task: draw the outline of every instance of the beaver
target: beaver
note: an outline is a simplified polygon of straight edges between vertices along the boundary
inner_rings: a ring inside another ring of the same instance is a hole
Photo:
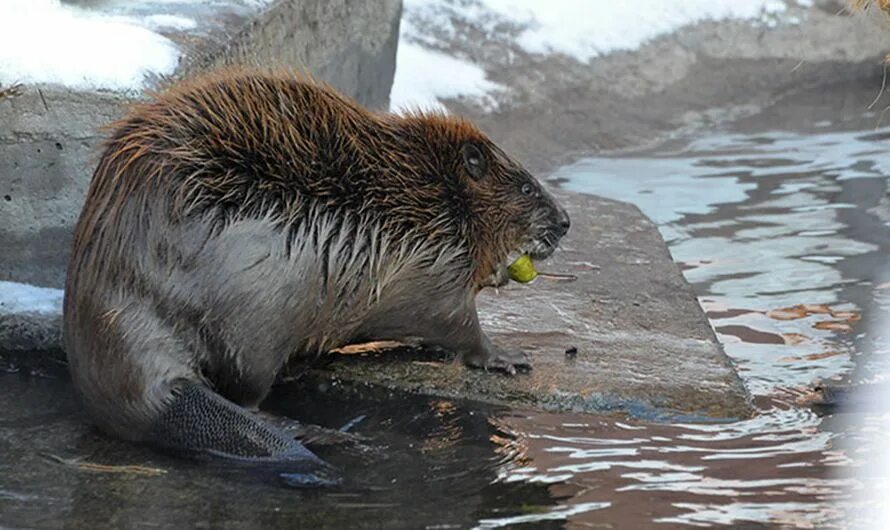
[[[299,74],[229,69],[172,85],[131,108],[123,119],[111,125],[76,228],[64,299],[64,343],[74,383],[96,425],[110,434],[182,453],[259,461],[320,462],[310,450],[255,413],[283,366],[295,356],[316,356],[355,342],[393,340],[452,350],[469,366],[512,373],[529,364],[523,353],[502,351],[487,338],[479,324],[474,299],[481,289],[506,282],[506,258],[517,251],[541,260],[551,254],[569,227],[569,217],[534,178],[467,120],[436,112],[374,113],[323,84]]]

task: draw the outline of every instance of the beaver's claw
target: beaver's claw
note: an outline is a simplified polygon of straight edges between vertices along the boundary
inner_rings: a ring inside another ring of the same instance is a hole
[[[528,355],[524,352],[519,350],[509,351],[498,350],[491,353],[483,359],[479,360],[469,359],[466,364],[472,367],[485,369],[487,371],[499,371],[511,376],[519,372],[525,373],[531,370],[531,365]]]

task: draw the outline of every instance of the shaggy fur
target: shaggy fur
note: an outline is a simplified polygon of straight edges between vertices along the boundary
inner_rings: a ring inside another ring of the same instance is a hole
[[[290,75],[228,70],[176,86],[133,108],[123,120],[113,124],[76,230],[65,298],[65,342],[75,383],[100,426],[127,439],[151,441],[160,417],[167,417],[183,383],[202,385],[242,407],[257,407],[289,356],[318,354],[356,341],[374,339],[408,340],[455,350],[471,365],[513,371],[525,358],[497,350],[480,330],[473,299],[480,288],[505,281],[505,260],[512,251],[547,257],[568,227],[568,218],[536,181],[468,121],[439,114],[374,114],[322,84]]]

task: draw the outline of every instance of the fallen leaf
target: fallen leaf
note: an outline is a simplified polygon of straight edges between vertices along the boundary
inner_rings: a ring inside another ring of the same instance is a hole
[[[402,343],[391,341],[378,341],[372,342],[344,346],[330,351],[330,352],[346,355],[352,355],[373,352],[377,352],[385,350],[397,348],[404,345]]]
[[[76,458],[68,459],[52,454],[45,454],[44,456],[59,463],[84,471],[110,473],[118,473],[139,475],[146,476],[159,476],[168,473],[164,469],[135,465],[112,465],[87,462],[82,461]]]

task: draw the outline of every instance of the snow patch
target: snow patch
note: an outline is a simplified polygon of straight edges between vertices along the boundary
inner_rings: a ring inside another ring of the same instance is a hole
[[[59,289],[39,287],[27,284],[5,281],[0,281],[0,314],[34,313],[45,314],[60,314],[62,310],[63,291]]]
[[[0,83],[52,83],[78,89],[105,89],[121,91],[138,91],[144,87],[147,75],[171,75],[179,64],[180,52],[170,40],[128,19],[99,14],[86,9],[63,4],[58,0],[5,0],[0,7]],[[145,25],[156,24],[189,24],[183,17],[166,17],[159,15],[146,20]]]
[[[150,29],[170,29],[183,31],[195,29],[197,27],[197,23],[194,19],[177,15],[161,14],[156,14],[144,17],[141,24]]]
[[[390,106],[392,110],[424,109],[445,110],[439,100],[449,98],[467,97],[480,100],[488,106],[494,106],[494,101],[490,94],[505,88],[488,80],[483,69],[476,65],[424,47],[416,43],[401,41],[398,49],[396,71],[390,97]]]

